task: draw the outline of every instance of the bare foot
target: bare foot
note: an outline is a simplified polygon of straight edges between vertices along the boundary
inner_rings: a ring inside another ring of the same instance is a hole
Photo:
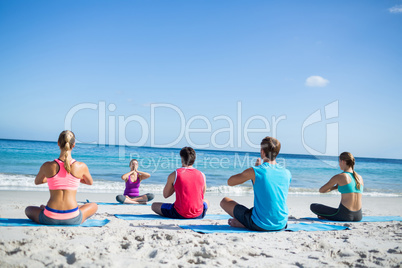
[[[232,227],[243,228],[247,228],[242,224],[237,220],[238,219],[233,218],[228,220],[228,224]]]
[[[127,198],[124,200],[124,204],[138,204],[138,202],[131,200]]]
[[[146,202],[141,200],[142,201],[137,201],[132,199],[128,196],[126,196],[126,199],[124,201],[125,204],[146,204]]]
[[[132,201],[129,203],[134,204],[147,204],[147,202],[139,201]]]

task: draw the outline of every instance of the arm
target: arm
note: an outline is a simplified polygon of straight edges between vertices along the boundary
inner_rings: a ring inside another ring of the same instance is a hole
[[[80,182],[84,184],[91,185],[93,184],[93,180],[88,168],[86,164],[81,162],[80,163],[80,168],[79,166],[81,173],[82,171],[82,177],[80,181]]]
[[[42,183],[47,183],[46,171],[48,166],[48,161],[41,166],[41,167],[37,175],[36,176],[35,181],[35,185],[44,184]]]
[[[339,179],[339,175],[336,175],[332,177],[326,184],[322,186],[319,190],[320,193],[325,193],[329,192],[338,188]]]
[[[228,183],[229,186],[233,186],[241,184],[251,179],[253,182],[254,184],[255,178],[255,173],[253,169],[254,168],[248,168],[241,173],[234,175],[229,178],[227,183]]]
[[[128,177],[134,173],[135,173],[135,170],[133,170],[121,176],[121,179],[125,181],[127,181]]]
[[[204,178],[205,184],[204,185],[203,194],[205,195],[207,187],[206,182],[206,177],[204,173],[202,173],[202,174]]]
[[[175,192],[174,187],[174,183],[176,174],[177,173],[173,172],[168,176],[167,182],[164,188],[163,193],[164,198],[168,198],[169,197]]]
[[[137,172],[139,175],[139,177],[141,181],[149,178],[150,177],[152,176],[148,173],[140,171],[137,170]]]

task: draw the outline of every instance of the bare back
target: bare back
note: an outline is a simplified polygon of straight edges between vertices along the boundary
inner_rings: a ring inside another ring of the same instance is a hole
[[[341,196],[341,201],[342,205],[343,205],[351,211],[357,211],[361,209],[362,207],[362,194],[353,192],[351,193],[342,193]],[[343,186],[348,184],[351,183],[352,178],[348,175],[345,173],[340,173],[342,174],[338,174],[338,184],[339,186]],[[358,179],[361,184],[362,185],[363,185],[363,181],[361,176],[360,175]]]
[[[50,190],[50,197],[47,205],[52,208],[58,210],[67,210],[76,208],[78,205],[76,200],[76,196],[77,190],[66,190],[60,189],[58,190]],[[92,179],[89,174],[87,166],[81,162],[74,162],[71,166],[71,175],[79,179],[83,183],[92,184]],[[54,161],[50,161],[43,164],[40,171],[37,176],[43,177],[42,183],[46,183],[48,178],[54,177],[58,173],[60,168],[58,163]],[[88,174],[90,179],[88,181]],[[90,182],[91,183],[85,183]]]

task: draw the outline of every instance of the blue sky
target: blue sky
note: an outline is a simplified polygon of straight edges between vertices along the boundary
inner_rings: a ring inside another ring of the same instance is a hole
[[[402,84],[402,1],[153,1],[16,1],[0,1],[0,138],[43,140],[55,140],[69,122],[79,141],[181,147],[190,144],[197,148],[233,150],[253,150],[264,135],[276,136],[282,143],[282,152],[302,154],[335,154],[346,150],[359,157],[402,158],[401,94]],[[303,127],[312,114],[321,112],[322,120]],[[325,107],[329,105],[333,117],[325,118]],[[252,129],[245,134],[245,128]]]

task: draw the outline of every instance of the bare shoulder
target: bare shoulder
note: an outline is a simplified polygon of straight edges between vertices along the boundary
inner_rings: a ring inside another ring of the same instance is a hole
[[[246,177],[250,179],[251,179],[255,180],[254,179],[256,175],[255,171],[253,167],[249,167],[251,168],[248,168],[238,175],[244,176],[242,177]]]
[[[176,177],[176,171],[173,171],[173,172],[169,174],[168,179],[175,179]]]
[[[38,174],[42,174],[44,176],[48,178],[50,178],[55,175],[58,171],[58,164],[54,161],[50,161],[46,162],[42,165]]]
[[[58,165],[54,160],[52,161],[48,161],[43,164],[42,167],[47,167],[45,168],[50,167],[57,166]]]
[[[82,162],[77,161],[72,164],[72,169],[77,170],[87,170],[88,168],[86,164]]]
[[[334,176],[337,176],[339,178],[347,178],[350,176],[346,173],[340,173]]]
[[[176,178],[175,172],[173,172],[169,174],[167,179],[166,186],[173,186],[174,183]]]
[[[255,172],[253,168],[254,167],[249,167],[251,168],[247,168],[247,169],[243,171],[243,173],[248,174],[254,174]]]
[[[87,165],[85,163],[77,161],[75,161],[72,165],[80,167],[87,167]]]
[[[349,181],[351,180],[349,176],[345,173],[341,173],[334,176],[334,177],[338,184],[345,185],[351,182]]]
[[[56,169],[57,169],[58,165],[55,161],[47,161],[49,162],[45,162],[41,167],[42,170],[48,171],[52,171]]]

